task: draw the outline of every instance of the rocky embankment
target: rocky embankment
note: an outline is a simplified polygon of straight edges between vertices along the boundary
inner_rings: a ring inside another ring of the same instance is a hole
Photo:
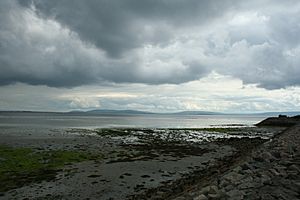
[[[300,115],[295,116],[291,117],[289,117],[285,115],[280,115],[277,117],[271,117],[264,120],[258,123],[257,126],[271,126],[290,127],[300,123]]]
[[[200,183],[192,189],[173,199],[180,200],[187,199],[196,200],[219,199],[228,199],[232,200],[237,199],[260,199],[264,200],[275,199],[285,199],[287,200],[300,199],[300,124],[291,127],[281,133],[255,150],[247,157],[232,169],[226,172],[226,173],[204,183]]]

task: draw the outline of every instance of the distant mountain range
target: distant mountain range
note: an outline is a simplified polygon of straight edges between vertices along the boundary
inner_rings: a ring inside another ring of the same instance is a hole
[[[119,115],[253,115],[272,116],[284,115],[291,116],[300,115],[300,111],[290,112],[274,112],[252,113],[223,113],[219,112],[199,111],[186,111],[170,113],[159,113],[142,111],[134,110],[114,110],[98,109],[100,110],[81,111],[59,112],[46,112],[40,111],[42,112],[36,111],[0,111],[0,114],[12,114],[16,113],[23,114],[47,114],[68,115]]]
[[[96,115],[222,115],[223,113],[214,112],[202,111],[186,111],[170,113],[159,113],[142,111],[134,110],[92,110],[90,111],[74,111],[68,112],[73,114],[76,113]]]
[[[144,114],[142,115],[147,114],[157,114],[155,113],[147,112],[143,111],[133,110],[108,110],[102,109],[104,110],[98,110],[82,111],[75,111],[67,112],[72,114],[76,113],[80,113],[83,114],[81,113],[96,115],[133,115]]]

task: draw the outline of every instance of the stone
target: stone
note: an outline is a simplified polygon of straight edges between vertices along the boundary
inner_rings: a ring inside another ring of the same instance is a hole
[[[237,167],[233,169],[234,172],[239,173],[243,170],[242,169],[240,166]]]
[[[249,181],[249,182],[246,181],[242,183],[243,184],[238,185],[238,188],[242,189],[246,189],[253,188],[254,187],[253,183]]]
[[[203,194],[202,194],[198,196],[194,198],[192,199],[194,200],[208,200],[208,198]]]
[[[201,194],[208,194],[210,190],[210,186],[205,186],[207,187],[202,188],[200,191]]]
[[[250,163],[243,163],[245,164],[241,165],[242,170],[248,170],[253,168],[248,164]]]
[[[242,172],[245,174],[253,175],[253,171],[249,169],[245,170]]]
[[[234,187],[233,185],[228,185],[225,187],[225,191],[229,191],[235,188]]]
[[[209,194],[215,194],[219,193],[219,190],[217,186],[213,185],[214,186],[210,186],[209,190]]]
[[[264,152],[261,156],[262,157],[264,161],[271,162],[275,160],[275,159],[272,155],[272,154],[268,152]]]
[[[299,168],[294,164],[290,166],[289,165],[288,169],[293,171],[300,172]]]
[[[270,177],[266,175],[262,175],[261,178],[261,182],[265,185],[271,184],[271,178]]]
[[[234,189],[235,190],[232,190],[226,193],[227,196],[229,196],[229,199],[243,199],[244,195],[244,192]]]
[[[280,159],[281,157],[280,152],[276,151],[273,151],[272,154],[275,158]]]
[[[219,185],[221,188],[226,187],[229,183],[229,182],[225,180],[221,180]]]
[[[264,159],[260,156],[258,155],[253,158],[254,160],[255,161],[260,162],[264,162]]]
[[[222,196],[218,193],[216,194],[210,194],[206,195],[210,198],[208,199],[218,199]]]
[[[186,198],[184,197],[178,197],[173,200],[186,200]]]
[[[262,200],[267,200],[274,199],[274,197],[273,197],[269,194],[262,194],[260,198]]]
[[[224,176],[224,179],[232,183],[238,184],[238,183],[242,178],[244,176],[235,172],[231,172],[229,173]]]
[[[278,176],[281,174],[279,173],[278,173],[276,169],[269,169],[269,170],[273,175]]]

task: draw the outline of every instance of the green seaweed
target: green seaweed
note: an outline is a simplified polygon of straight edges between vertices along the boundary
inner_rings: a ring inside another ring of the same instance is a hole
[[[65,151],[61,150],[53,151],[35,151],[29,148],[13,148],[8,146],[4,146],[0,145],[0,192],[4,192],[10,189],[16,188],[28,184],[26,183],[36,182],[44,180],[50,180],[54,178],[56,174],[63,166],[67,164],[89,160],[97,160],[102,158],[102,155],[94,155],[87,152],[73,151]]]

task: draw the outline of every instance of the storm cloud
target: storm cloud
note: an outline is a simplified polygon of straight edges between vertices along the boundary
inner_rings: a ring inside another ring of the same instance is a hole
[[[0,5],[0,85],[6,85],[19,82],[35,85],[46,85],[52,87],[71,87],[96,84],[101,85],[116,83],[173,84],[179,84],[203,78],[214,72],[240,79],[246,84],[252,84],[269,89],[274,89],[300,85],[300,13],[300,2],[292,0],[284,1],[274,0],[247,1],[227,0],[222,1],[176,0],[124,0],[120,1],[94,0],[85,1],[77,0],[1,0]]]

